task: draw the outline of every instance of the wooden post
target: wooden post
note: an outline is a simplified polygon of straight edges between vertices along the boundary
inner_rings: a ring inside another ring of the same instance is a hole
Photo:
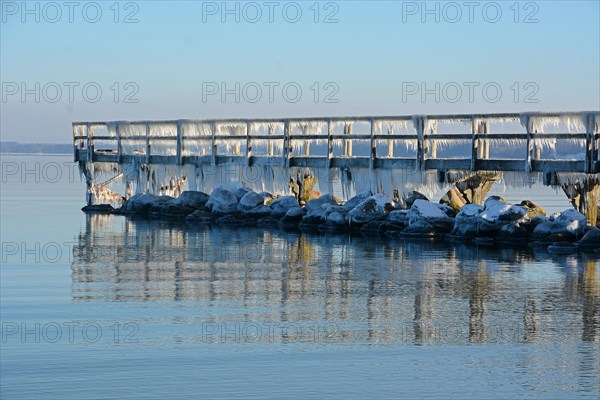
[[[586,128],[586,137],[585,168],[585,172],[590,173],[595,173],[596,168],[596,164],[598,161],[598,151],[596,135],[599,133],[599,127],[595,121],[595,115],[591,113],[587,115]]]
[[[479,121],[474,118],[471,119],[472,129],[472,133],[471,156],[471,163],[470,167],[471,171],[477,171],[478,150],[478,127]]]
[[[178,121],[176,127],[177,125],[177,148],[176,152],[177,158],[177,164],[182,166],[183,162],[183,132],[182,125],[180,121]]]
[[[369,121],[371,125],[370,136],[370,170],[373,170],[376,166],[376,142],[375,138],[376,130],[376,124],[374,120]]]
[[[214,167],[216,165],[217,147],[215,143],[216,130],[217,128],[216,123],[212,123],[211,130],[211,163]]]
[[[304,141],[304,156],[308,157],[310,154],[310,141],[305,139],[303,139]],[[301,127],[303,136],[304,135],[306,135],[308,125],[305,125]]]
[[[352,146],[352,140],[350,139],[344,139],[344,156],[348,157],[352,157],[352,151],[353,153]],[[352,123],[349,123],[345,125],[344,130],[344,134],[350,136],[352,133]]]
[[[291,153],[292,149],[291,144],[291,140],[290,123],[287,119],[284,123],[284,135],[283,158],[283,164],[286,169],[290,166]]]
[[[531,173],[532,170],[532,161],[534,158],[534,141],[532,137],[532,125],[530,122],[530,118],[528,115],[526,118],[526,128],[527,134],[526,147],[527,151],[526,158],[526,170]]]
[[[437,158],[437,143],[435,139],[429,139],[425,138],[428,149],[428,158],[434,159]],[[437,132],[437,123],[435,124],[431,124],[431,127],[429,132],[425,132],[426,135],[431,136],[433,137]]]
[[[274,145],[272,140],[268,140],[267,147],[268,154],[269,156],[273,156],[274,154]],[[270,124],[268,128],[268,132],[269,136],[273,136],[274,134],[274,127]]]
[[[327,163],[327,168],[331,168],[332,164],[333,154],[333,129],[331,125],[331,121],[329,119],[327,122],[328,142]]]
[[[122,161],[122,140],[119,128],[119,123],[116,123],[115,125],[115,129],[117,140],[117,157],[118,163],[121,163]]]
[[[150,138],[150,127],[148,123],[145,124],[146,138],[146,164],[150,164],[151,151]]]
[[[416,119],[416,126],[415,126],[417,133],[417,144],[416,165],[416,169],[423,169],[425,165],[424,143],[424,117],[418,116]]]
[[[87,142],[87,153],[88,151],[87,160],[89,161],[93,161],[94,155],[94,146],[93,129],[90,124],[86,124]]]
[[[250,167],[252,163],[252,152],[251,131],[251,123],[247,121],[246,126],[246,150],[247,166]]]
[[[394,140],[392,140],[388,139],[388,158],[393,158],[394,156]],[[391,128],[388,128],[388,134],[392,134],[393,133]]]

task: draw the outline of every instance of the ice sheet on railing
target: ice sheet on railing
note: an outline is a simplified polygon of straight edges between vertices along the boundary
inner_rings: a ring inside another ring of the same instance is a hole
[[[176,155],[177,151],[177,140],[152,140],[158,138],[177,138],[177,125],[174,123],[169,124],[165,123],[151,123],[149,126],[149,132],[151,143],[151,155],[165,155],[169,156]]]

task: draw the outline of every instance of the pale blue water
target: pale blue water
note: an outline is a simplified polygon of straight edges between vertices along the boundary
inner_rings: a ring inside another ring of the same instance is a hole
[[[335,235],[307,235],[270,229],[204,229],[183,224],[126,219],[118,216],[87,216],[81,212],[84,187],[77,175],[69,178],[70,157],[2,156],[1,222],[2,264],[0,272],[2,336],[0,359],[1,398],[269,398],[598,398],[600,391],[600,268],[598,259],[585,255],[558,256],[524,249],[494,249],[441,242],[385,240]],[[504,196],[538,199],[550,212],[569,206],[565,199],[546,190],[537,197],[515,193]],[[52,178],[50,168],[62,165],[61,180]],[[23,168],[34,172],[21,178]],[[22,170],[13,175],[15,165]]]

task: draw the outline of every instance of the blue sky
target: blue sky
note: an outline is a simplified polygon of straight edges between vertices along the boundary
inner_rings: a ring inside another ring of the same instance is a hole
[[[25,10],[22,2],[2,1],[0,36],[2,95],[0,117],[1,139],[25,142],[70,142],[71,121],[241,117],[414,114],[570,110],[600,110],[600,10],[598,1],[575,1],[421,2],[386,1],[286,2],[227,2],[226,7],[234,12],[222,16],[223,2],[167,1],[99,2],[77,1],[72,11],[62,2],[28,2]],[[223,85],[232,91],[222,99]],[[269,6],[273,12],[273,22],[269,21]],[[127,15],[136,22],[124,23]],[[69,99],[69,87],[73,87],[73,98]],[[263,13],[257,22],[256,9]],[[273,89],[272,103],[269,98],[269,88]]]

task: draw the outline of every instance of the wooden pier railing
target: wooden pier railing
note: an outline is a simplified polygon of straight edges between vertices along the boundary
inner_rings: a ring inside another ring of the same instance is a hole
[[[441,115],[259,119],[86,122],[73,122],[74,161],[124,163],[217,165],[234,162],[249,166],[274,165],[320,168],[413,168],[427,170],[520,171],[599,173],[600,111],[572,113],[520,113],[465,115]],[[577,159],[542,159],[539,144],[542,140],[576,140],[584,144],[585,155]],[[470,142],[470,157],[438,157],[438,144],[452,141]],[[499,140],[518,148],[523,158],[490,158],[490,144]],[[408,142],[415,151],[412,157],[395,156],[394,143]],[[576,126],[574,131],[543,131],[546,123]],[[466,132],[452,133],[437,128],[441,125],[457,123],[466,128]],[[493,124],[513,123],[515,132],[494,133]],[[368,149],[364,155],[352,154],[355,142]],[[310,152],[313,142],[322,147],[320,156]],[[264,154],[258,154],[252,150],[260,141],[265,149]],[[334,155],[334,144],[342,142],[340,154]],[[219,145],[228,148],[226,154],[219,153]]]

